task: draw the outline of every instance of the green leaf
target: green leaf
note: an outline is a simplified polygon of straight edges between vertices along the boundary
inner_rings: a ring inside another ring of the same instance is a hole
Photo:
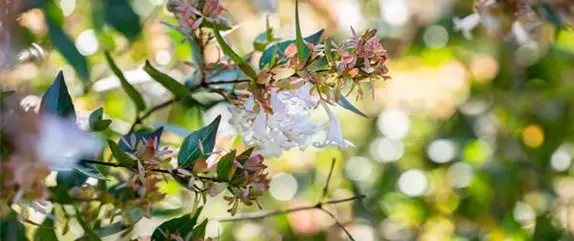
[[[84,236],[80,238],[80,240],[93,241],[100,241],[101,239],[94,231],[86,222],[81,216],[79,211],[77,210],[76,209],[77,216],[76,214],[76,218],[78,222],[84,231]]]
[[[118,78],[122,87],[126,92],[136,106],[137,110],[141,111],[145,110],[146,107],[145,102],[142,96],[141,95],[127,80],[120,69],[119,69],[114,61],[108,52],[106,50],[105,55],[106,59],[109,66],[114,73]]]
[[[564,232],[564,230],[553,225],[550,218],[544,215],[543,215],[536,218],[536,225],[534,229],[533,239],[531,239],[537,241],[552,240],[560,240]]]
[[[125,152],[121,150],[120,146],[113,141],[112,140],[108,140],[108,145],[114,157],[120,164],[129,166],[133,166],[134,164],[134,160],[129,157]]]
[[[71,119],[76,120],[75,109],[68,91],[64,78],[62,71],[60,71],[57,76],[53,83],[44,95],[41,102],[40,111],[42,113],[53,114],[62,117]]]
[[[50,218],[48,217],[47,216],[41,226],[38,227],[34,235],[34,240],[43,241],[58,241],[58,239],[55,232],[54,221]]]
[[[336,103],[342,107],[355,113],[366,118],[368,118],[369,117],[354,106],[342,95],[339,96],[339,101]]]
[[[163,127],[158,127],[155,131],[151,132],[136,132],[126,135],[121,138],[124,139],[119,141],[119,146],[122,151],[127,152],[134,152],[135,150],[135,146],[134,146],[130,148],[123,140],[127,142],[131,142],[131,135],[135,135],[135,145],[144,139],[153,139],[157,138],[158,142],[154,144],[158,145],[163,131]]]
[[[230,173],[233,167],[233,162],[235,158],[236,152],[237,151],[233,150],[221,158],[218,163],[217,168],[217,175],[218,179],[223,181],[227,181],[231,180],[233,176],[232,173]]]
[[[55,48],[59,51],[69,64],[73,67],[75,71],[81,79],[85,82],[89,82],[90,78],[90,72],[89,72],[87,59],[79,52],[74,43],[61,27],[50,18],[46,17],[46,22],[48,26],[49,32],[49,37],[51,41]]]
[[[204,238],[205,236],[206,228],[208,221],[207,219],[204,219],[204,221],[198,225],[193,229],[193,232],[190,240],[199,240]]]
[[[295,3],[295,18],[296,36],[297,56],[300,61],[306,60],[308,56],[308,54],[306,53],[306,46],[303,39],[300,26],[299,13],[298,0],[296,0]],[[307,48],[307,52],[310,52],[309,51]]]
[[[249,158],[250,158],[253,151],[254,151],[255,147],[252,147],[239,154],[236,158],[240,164],[244,165]]]
[[[103,120],[103,108],[100,107],[90,114],[89,119],[89,125],[91,130],[94,131],[102,131],[108,128],[112,122],[112,120],[107,119]]]
[[[218,29],[224,31],[230,30],[233,29],[229,26],[220,24],[215,24],[212,22],[208,20],[204,19],[201,24],[200,26],[206,28],[215,29],[213,30]]]
[[[156,228],[152,235],[152,240],[156,241],[167,240],[171,240],[170,237],[163,236],[166,234],[179,234],[180,237],[184,238],[188,236],[192,231],[197,222],[198,217],[201,212],[202,208],[199,208],[193,215],[190,213],[177,218],[172,219],[163,223]]]
[[[74,168],[76,171],[86,176],[101,180],[105,180],[106,179],[103,175],[93,164],[87,163],[79,162]]]
[[[175,134],[184,138],[190,134],[192,132],[183,127],[177,125],[171,124],[169,124],[157,123],[152,126],[158,127],[162,127],[167,131]]]
[[[253,68],[247,63],[236,53],[234,51],[225,41],[221,35],[218,29],[216,28],[213,32],[218,43],[222,49],[223,53],[230,57],[239,67],[246,75],[252,79],[257,79],[257,74]]]
[[[29,240],[26,236],[26,231],[25,227],[18,219],[18,215],[15,211],[11,210],[7,217],[0,219],[0,240]]]
[[[121,222],[117,222],[100,228],[94,229],[94,233],[100,237],[104,237],[116,234],[121,232],[125,230],[130,227],[129,225],[125,225]]]
[[[259,63],[259,68],[262,69],[266,67],[267,65],[271,64],[273,59],[279,56],[280,58],[284,56],[284,53],[287,47],[293,43],[295,43],[295,40],[287,40],[289,41],[284,41],[271,46],[266,49],[263,53]],[[304,42],[313,43],[313,45],[318,45],[324,32],[323,29],[319,31],[303,39],[306,41]],[[286,62],[286,60],[281,60],[283,61],[278,64],[282,64]]]
[[[198,44],[194,38],[188,38],[189,43],[191,48],[192,59],[195,65],[199,67],[200,66],[202,66],[202,61],[203,57],[202,56],[202,52]]]
[[[197,159],[201,156],[207,156],[204,154],[208,154],[212,152],[215,144],[215,139],[221,118],[221,114],[207,126],[193,132],[186,137],[183,142],[180,149],[178,156],[178,162],[179,168],[193,167]],[[202,148],[199,148],[199,143],[202,143]],[[201,150],[201,149],[203,149],[203,154]]]
[[[198,102],[191,97],[189,89],[186,86],[154,68],[147,60],[143,69],[150,75],[150,76],[170,91],[177,97],[183,100],[191,101],[193,104],[200,105]]]
[[[127,0],[103,0],[103,8],[105,16],[105,21],[115,29],[123,34],[127,38],[132,41],[138,37],[142,31],[142,29],[139,16],[135,13],[130,4]]]
[[[326,38],[324,43],[325,47],[325,56],[329,65],[332,64],[334,59],[331,50],[332,52],[331,38]]]

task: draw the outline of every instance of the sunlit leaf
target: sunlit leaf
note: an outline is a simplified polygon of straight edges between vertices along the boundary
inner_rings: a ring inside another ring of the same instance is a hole
[[[143,69],[151,76],[151,77],[157,81],[181,100],[184,100],[194,106],[201,106],[201,104],[191,97],[191,92],[186,86],[154,68],[147,60]]]
[[[105,52],[105,56],[108,64],[110,68],[117,77],[119,80],[122,87],[126,92],[130,98],[134,103],[136,107],[139,111],[145,110],[146,107],[145,102],[143,98],[139,92],[130,84],[116,64],[108,52]]]
[[[246,75],[252,79],[256,79],[257,75],[254,69],[247,63],[236,53],[234,51],[226,42],[221,35],[218,29],[214,29],[214,35],[224,54],[225,54],[231,58],[239,67]]]
[[[217,175],[218,179],[224,181],[228,181],[232,178],[234,173],[232,173],[233,171],[234,164],[233,162],[235,158],[236,153],[235,149],[224,156],[218,161],[217,166]]]
[[[47,217],[46,217],[43,223],[36,230],[36,231],[34,235],[34,240],[41,241],[58,241],[58,239],[55,232],[54,222],[51,218]]]
[[[40,111],[42,113],[57,115],[61,117],[68,118],[75,120],[76,118],[75,109],[70,95],[69,95],[62,71],[60,71],[57,76],[53,83],[46,92],[43,97],[41,102]]]
[[[178,162],[179,168],[184,168],[193,167],[197,159],[201,156],[205,157],[207,153],[208,154],[212,152],[215,144],[215,139],[221,118],[219,115],[215,120],[212,121],[209,125],[198,130],[193,132],[185,138],[181,146],[178,156]],[[199,147],[200,143],[202,144],[202,148]]]

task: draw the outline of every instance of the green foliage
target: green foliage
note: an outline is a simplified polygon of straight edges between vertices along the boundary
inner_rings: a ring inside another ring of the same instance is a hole
[[[297,0],[296,0],[295,15],[296,38],[297,52],[297,56],[300,61],[303,61],[307,59],[310,54],[310,50],[308,48],[305,44],[302,35],[300,25],[299,13],[299,9],[298,5],[299,1]]]
[[[282,58],[287,47],[295,42],[295,40],[287,40],[289,41],[284,41],[271,46],[266,49],[263,53],[260,59],[259,64],[259,68],[262,69],[269,65],[273,63],[273,59]],[[311,35],[304,38],[304,41],[315,45],[319,44],[324,31],[323,29]],[[287,61],[282,59],[281,64]]]
[[[134,160],[129,157],[120,147],[120,146],[113,141],[112,140],[108,140],[108,145],[112,154],[117,161],[121,164],[123,165],[132,166],[135,164]]]
[[[3,240],[29,240],[26,236],[26,230],[24,225],[18,220],[17,213],[11,209],[10,212],[6,218],[0,219],[0,239]]]
[[[55,79],[53,84],[49,88],[44,95],[41,102],[40,111],[42,113],[56,115],[61,117],[68,118],[75,120],[76,116],[75,109],[68,91],[64,78],[63,73],[60,71]]]
[[[137,110],[141,111],[145,110],[146,107],[145,102],[143,98],[139,92],[132,86],[124,76],[121,70],[119,69],[114,61],[108,52],[105,52],[105,56],[108,64],[110,68],[118,78],[122,87],[123,88],[134,103],[137,109]]]
[[[136,39],[141,33],[142,29],[139,16],[135,13],[130,4],[127,0],[102,0],[104,13],[106,22],[110,25],[115,29],[123,34],[127,38],[132,41]]]
[[[338,100],[337,104],[346,109],[350,111],[363,117],[367,118],[369,117],[354,106],[341,94],[339,97],[339,102]]]
[[[76,218],[78,222],[84,231],[84,235],[77,240],[86,241],[101,241],[101,239],[88,224],[82,217],[81,215],[76,215]],[[78,213],[79,213],[79,211],[75,211]]]
[[[88,64],[87,60],[84,56],[80,54],[74,43],[61,27],[50,18],[46,18],[46,22],[48,26],[50,39],[53,45],[72,66],[79,77],[85,82],[89,82],[90,78],[90,72],[88,68]]]
[[[113,120],[107,119],[103,119],[103,108],[100,107],[91,113],[89,117],[89,122],[90,130],[98,132],[98,131],[102,131],[106,129],[111,125],[112,121]]]
[[[183,142],[180,149],[178,156],[178,162],[179,168],[186,168],[193,167],[196,161],[200,157],[204,157],[208,156],[213,150],[215,143],[215,139],[221,118],[221,116],[217,116],[209,125],[198,130],[193,132],[186,137]]]
[[[245,74],[250,78],[254,80],[257,79],[257,74],[253,68],[229,46],[220,34],[219,29],[215,28],[217,29],[214,29],[214,35],[224,54],[225,54],[230,57],[230,59],[234,61]]]
[[[34,235],[34,240],[39,241],[58,241],[55,231],[54,221],[49,217],[46,217],[43,223],[37,229]]]
[[[97,167],[91,164],[82,162],[80,162],[75,165],[74,170],[75,170],[80,173],[89,177],[90,177],[101,180],[105,180],[106,178]]]
[[[184,85],[165,74],[161,72],[156,69],[147,61],[146,61],[144,69],[151,77],[157,81],[176,96],[180,99],[192,105],[197,105],[201,106],[201,104],[191,97],[191,93],[189,89]]]
[[[190,235],[199,236],[192,234],[197,231],[193,228],[197,225],[196,224],[199,216],[201,212],[202,208],[199,208],[193,215],[190,213],[177,218],[172,219],[163,223],[155,229],[152,235],[152,240],[158,241],[165,240],[171,240],[171,237],[165,235],[176,234],[185,239]],[[197,232],[205,232],[205,227],[199,224]]]
[[[218,179],[224,181],[228,181],[232,179],[235,170],[233,170],[236,152],[237,151],[233,150],[221,158],[218,163],[217,168],[217,175]]]

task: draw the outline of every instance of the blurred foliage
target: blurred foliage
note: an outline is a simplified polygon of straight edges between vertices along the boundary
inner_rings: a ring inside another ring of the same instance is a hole
[[[325,0],[302,1],[302,33],[309,36],[322,26],[334,40],[345,37],[348,25],[358,24],[357,29],[376,27],[391,56],[391,79],[376,84],[372,101],[368,93],[362,102],[355,102],[353,98],[341,99],[358,107],[370,118],[364,119],[345,111],[338,111],[345,134],[357,147],[340,152],[337,148],[292,150],[280,158],[267,160],[272,175],[288,172],[296,179],[296,196],[280,203],[272,194],[264,196],[262,203],[265,209],[278,209],[305,204],[319,196],[327,175],[331,158],[338,158],[332,188],[334,198],[363,193],[368,196],[364,201],[333,207],[333,211],[345,222],[357,240],[574,240],[574,166],[571,161],[574,153],[574,33],[544,4],[534,6],[548,21],[540,24],[539,33],[530,45],[519,44],[507,37],[492,37],[483,29],[476,29],[474,38],[469,40],[453,29],[452,18],[472,13],[473,1]],[[103,134],[111,138],[128,131],[134,116],[147,107],[167,101],[168,90],[182,90],[179,86],[197,80],[190,65],[218,58],[215,48],[202,60],[194,53],[196,46],[183,41],[182,35],[160,22],[174,23],[162,0],[63,0],[27,1],[12,36],[18,44],[7,46],[25,53],[27,58],[2,72],[2,87],[32,94],[48,92],[44,98],[62,98],[51,90],[50,83],[61,68],[78,112],[90,113],[102,105],[106,115],[94,112],[89,122],[94,131],[103,130],[101,121],[112,119],[112,125]],[[324,213],[304,212],[256,221],[206,224],[207,234],[220,240],[345,240],[340,230],[326,221]],[[264,14],[271,4],[270,22],[276,31],[265,37],[268,42],[278,36],[294,39],[293,1],[255,1],[223,1],[228,9],[234,8],[234,19],[239,28],[215,37],[221,43],[226,41],[237,50],[236,58],[252,50],[254,37],[266,32]],[[138,223],[121,237],[101,234],[118,227],[79,218],[71,224],[43,222],[40,227],[16,221],[16,215],[11,213],[2,223],[2,240],[22,240],[23,224],[29,235],[54,240],[44,227],[54,225],[60,239],[67,240],[76,238],[73,232],[59,233],[70,226],[79,233],[86,229],[86,239],[107,235],[106,240],[117,240],[152,234],[161,219],[142,219],[142,213],[131,213]],[[214,103],[206,109],[179,104],[153,115],[154,122],[165,123],[167,134],[161,141],[168,143],[181,143],[182,138],[228,110],[211,95],[198,94],[189,99],[194,103]],[[74,172],[60,172],[52,189],[62,201],[71,201],[66,190],[85,182],[86,177]],[[177,204],[194,202],[174,181],[163,185],[168,200],[159,211],[168,210]],[[204,208],[202,215],[218,217],[225,215],[225,200],[217,199]],[[261,67],[270,62],[268,49],[256,56],[251,62]],[[195,225],[198,217],[189,215],[189,208],[165,216],[186,218]],[[217,141],[224,147],[237,146],[237,140],[227,137]],[[392,13],[386,7],[409,14],[384,17]],[[288,44],[281,42],[275,45],[283,52]],[[256,211],[256,207],[245,207],[240,212]],[[162,81],[154,83],[145,72]],[[397,25],[396,18],[408,18]],[[223,75],[212,77],[217,80],[227,78]],[[87,32],[88,39],[79,38]],[[63,178],[73,174],[77,178]]]

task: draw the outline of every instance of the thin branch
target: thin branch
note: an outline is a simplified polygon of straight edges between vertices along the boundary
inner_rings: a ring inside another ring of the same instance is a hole
[[[104,162],[102,161],[91,160],[81,159],[80,162],[99,165],[114,167],[121,167],[130,169],[134,170],[137,168],[131,166],[123,165],[119,163]],[[222,182],[226,183],[226,181],[223,181],[213,177],[202,176],[195,174],[194,173],[194,177],[200,180],[218,182]],[[173,173],[169,170],[156,168],[154,168],[149,171],[153,172],[162,173],[171,175]]]
[[[336,161],[335,157],[334,159],[333,157],[330,169],[325,186],[324,187],[322,195],[320,199],[321,200],[323,200],[328,194],[328,189],[329,185],[332,175]]]
[[[283,210],[279,210],[268,212],[260,212],[252,213],[225,219],[213,219],[213,220],[221,222],[243,221],[244,220],[253,220],[262,219],[267,217],[280,215],[307,210],[319,209],[323,210],[324,205],[334,204],[353,201],[365,198],[364,194],[352,197],[343,199],[333,200],[318,203],[317,205],[309,206],[298,207],[290,209]]]
[[[355,240],[351,234],[342,223],[337,220],[334,214],[326,210],[321,208],[321,210],[327,214],[334,220],[336,225],[339,226],[340,229],[342,229],[351,241],[355,241]]]

